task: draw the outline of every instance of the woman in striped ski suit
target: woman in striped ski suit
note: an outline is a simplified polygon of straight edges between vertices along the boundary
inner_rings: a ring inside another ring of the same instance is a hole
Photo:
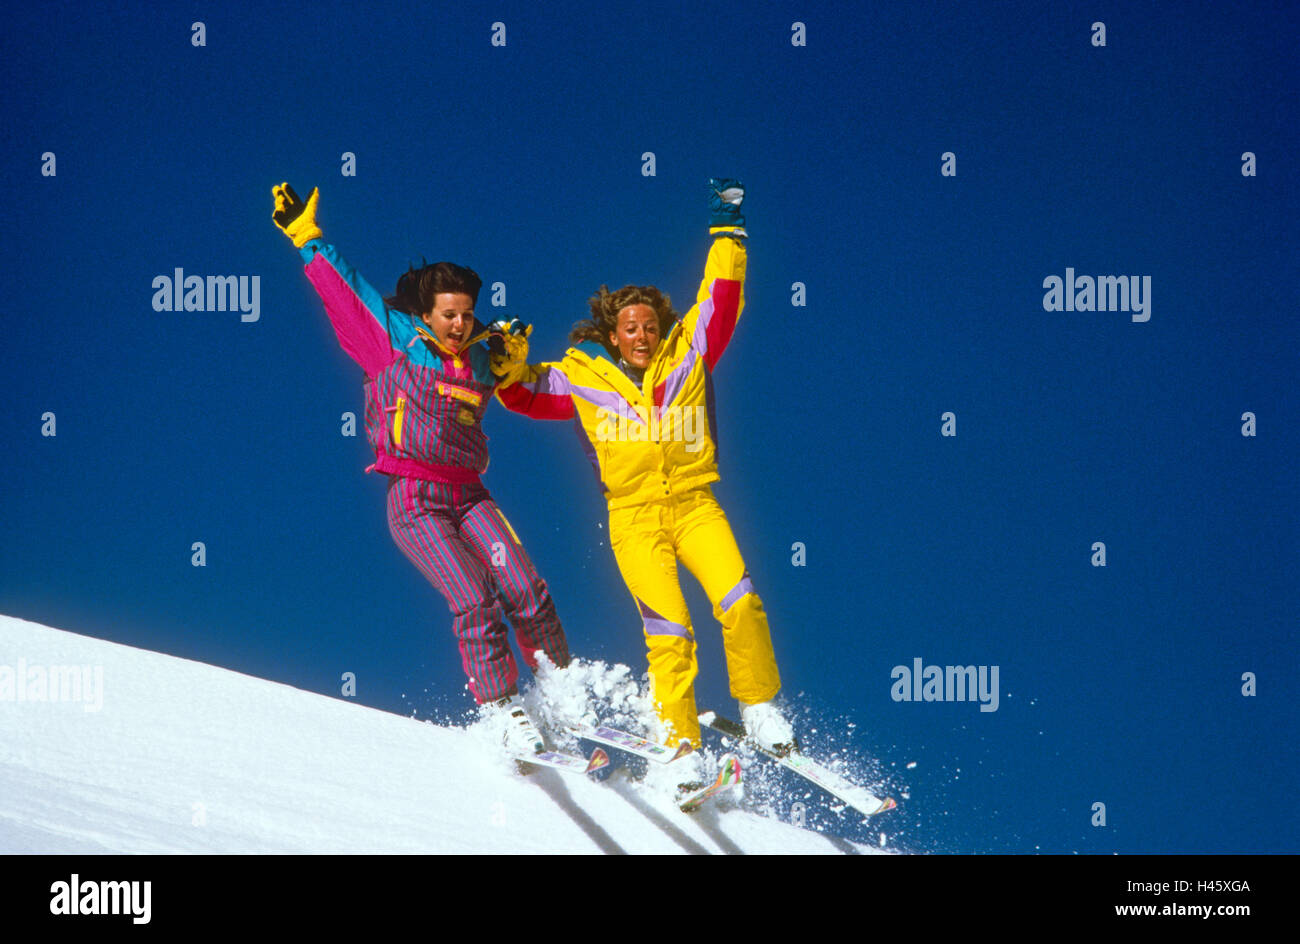
[[[515,719],[511,743],[540,749],[541,738],[523,714],[517,687],[518,669],[507,639],[504,618],[509,617],[525,660],[535,670],[539,650],[560,668],[570,662],[566,639],[547,588],[516,535],[479,478],[488,463],[487,441],[480,422],[499,381],[485,341],[519,328],[518,321],[486,328],[472,314],[482,280],[471,270],[445,261],[403,274],[392,297],[384,298],[323,238],[314,218],[320,194],[314,189],[304,204],[286,183],[274,188],[274,220],[299,249],[308,279],[319,294],[342,347],[365,371],[366,430],[377,461],[368,468],[389,476],[387,510],[390,532],[396,544],[448,601],[470,693],[480,705],[496,704]]]

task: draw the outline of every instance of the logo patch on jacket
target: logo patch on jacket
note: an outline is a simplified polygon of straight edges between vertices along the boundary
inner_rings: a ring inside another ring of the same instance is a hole
[[[449,396],[467,403],[474,407],[478,407],[482,402],[482,396],[473,391],[440,381],[436,383],[437,394]]]
[[[458,410],[456,417],[457,420],[464,425],[471,426],[477,422],[475,413],[471,410],[463,407]]]

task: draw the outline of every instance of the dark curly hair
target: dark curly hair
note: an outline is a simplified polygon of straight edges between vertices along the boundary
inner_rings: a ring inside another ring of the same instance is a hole
[[[611,293],[607,285],[601,285],[598,293],[588,300],[591,318],[574,324],[569,336],[570,342],[593,341],[600,343],[614,360],[620,356],[617,347],[610,342],[610,334],[617,329],[618,312],[629,305],[644,304],[653,309],[657,317],[661,340],[666,336],[680,316],[672,307],[670,298],[655,287],[627,285]]]
[[[440,293],[463,293],[469,295],[475,305],[483,281],[473,269],[444,261],[433,264],[424,264],[419,268],[412,266],[398,280],[394,294],[383,299],[388,308],[419,317],[435,308],[435,296]]]

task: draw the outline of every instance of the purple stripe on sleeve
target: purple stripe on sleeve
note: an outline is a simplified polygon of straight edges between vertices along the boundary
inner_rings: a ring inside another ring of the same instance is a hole
[[[681,361],[664,380],[665,390],[662,406],[665,409],[673,403],[701,354],[706,351],[708,326],[714,315],[715,309],[712,297],[705,299],[700,305],[694,332],[690,341],[690,346]]]
[[[700,304],[700,311],[696,322],[694,334],[691,340],[692,347],[698,352],[705,352],[708,348],[708,329],[715,313],[714,299],[712,295]]]
[[[622,406],[628,402],[621,394],[611,391],[604,391],[576,385],[571,385],[567,392],[576,395],[598,407],[602,407],[620,415],[624,413]]]
[[[673,402],[680,391],[690,373],[695,366],[698,358],[698,352],[692,347],[688,349],[678,366],[672,370],[664,382],[665,388],[661,411],[666,410]]]
[[[532,394],[548,394],[556,396],[568,396],[571,392],[571,386],[567,376],[563,371],[548,367],[544,367],[539,372],[537,379],[532,381],[519,381],[517,385]]]

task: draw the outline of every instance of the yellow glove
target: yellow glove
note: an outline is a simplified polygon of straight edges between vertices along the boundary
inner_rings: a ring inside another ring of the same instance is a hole
[[[529,348],[528,338],[532,330],[532,325],[523,325],[513,318],[510,322],[500,321],[493,323],[490,327],[492,334],[489,348],[492,352],[490,366],[493,373],[507,383],[514,381],[513,375],[521,372],[526,367]]]
[[[286,182],[272,188],[272,192],[275,203],[272,216],[275,223],[293,242],[296,248],[302,248],[310,239],[319,238],[323,235],[315,219],[319,198],[318,188],[313,188],[305,204],[299,197],[290,185]]]

